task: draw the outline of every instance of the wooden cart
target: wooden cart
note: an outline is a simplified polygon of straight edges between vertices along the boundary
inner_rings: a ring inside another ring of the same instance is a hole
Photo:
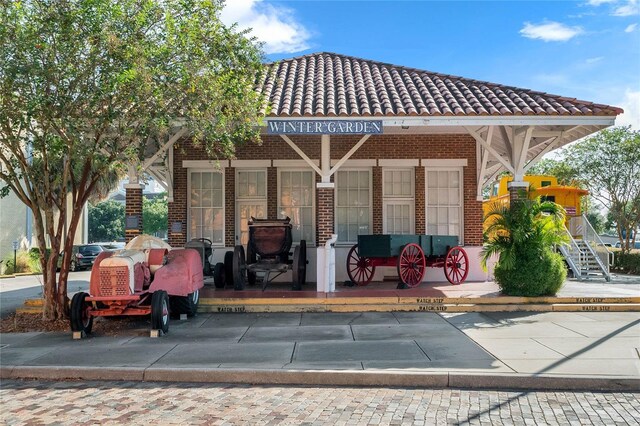
[[[348,254],[346,262],[348,276],[355,285],[364,286],[372,281],[376,267],[396,267],[401,283],[408,287],[416,287],[422,282],[427,267],[443,268],[445,276],[451,284],[460,284],[466,280],[469,270],[469,264],[468,257],[464,249],[458,245],[458,237],[454,236],[419,235],[381,235],[358,235],[358,243],[351,248]]]
[[[290,270],[292,271],[292,290],[301,290],[306,280],[306,241],[302,240],[299,245],[295,247],[292,259],[290,259],[290,251],[292,242],[290,218],[281,219],[258,219],[252,218],[249,222],[249,239],[245,259],[245,251],[242,245],[235,246],[233,254],[232,271],[235,290],[244,290],[246,279],[251,286],[255,284],[259,272],[262,276],[262,289],[264,290],[270,281]]]

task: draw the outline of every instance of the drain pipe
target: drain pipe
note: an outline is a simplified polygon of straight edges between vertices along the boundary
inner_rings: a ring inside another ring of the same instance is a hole
[[[332,234],[330,239],[325,242],[324,249],[324,262],[325,274],[326,292],[335,292],[335,254],[334,250],[335,244],[337,240],[337,234]],[[333,274],[331,274],[331,271],[333,267]]]

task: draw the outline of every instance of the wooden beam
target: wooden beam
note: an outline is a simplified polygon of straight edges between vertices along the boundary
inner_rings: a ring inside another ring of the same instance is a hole
[[[519,141],[520,137],[516,138],[518,146],[516,150],[517,154],[516,161],[514,165],[515,172],[514,173],[514,181],[517,180],[522,179],[524,175],[524,168],[533,130],[534,126],[530,126],[526,129],[521,145]]]
[[[142,164],[142,169],[145,170],[154,163],[157,158],[161,155],[176,142],[180,138],[187,133],[187,128],[181,128],[178,132],[173,135],[168,141],[164,143],[156,153]]]
[[[541,152],[536,155],[530,160],[526,164],[523,169],[525,173],[537,162],[545,155],[549,152],[562,140],[562,136],[553,137],[546,140],[546,142],[550,142]]]
[[[487,144],[487,142],[477,132],[470,128],[466,127],[465,128],[476,140],[478,142],[483,145],[484,148],[488,151],[499,161],[501,162],[506,169],[513,173],[514,169],[512,165],[499,154],[494,148]]]
[[[322,172],[320,168],[294,143],[287,135],[281,134],[281,137],[308,165],[322,177]]]
[[[341,166],[343,164],[366,142],[371,135],[370,134],[366,134],[333,166],[330,171],[329,176],[333,175]]]

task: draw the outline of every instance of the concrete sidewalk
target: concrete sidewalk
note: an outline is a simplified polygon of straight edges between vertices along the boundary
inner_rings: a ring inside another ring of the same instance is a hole
[[[149,337],[148,324],[141,320],[139,328],[120,332],[117,337],[101,335],[99,324],[95,325],[96,335],[80,341],[73,341],[70,333],[21,333],[0,335],[0,372],[2,378],[146,380],[321,385],[370,385],[507,389],[640,390],[640,315],[636,313],[583,312],[579,313],[479,313],[439,314],[424,312],[396,312],[392,313],[283,313],[203,314],[186,321],[171,321],[168,335],[155,339]]]

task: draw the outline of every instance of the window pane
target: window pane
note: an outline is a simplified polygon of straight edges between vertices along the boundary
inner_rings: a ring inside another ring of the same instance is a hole
[[[336,229],[338,233],[339,241],[346,242],[356,242],[358,234],[369,232],[369,212],[370,202],[369,179],[370,171],[347,171],[343,170],[338,172],[336,179],[336,190],[337,194],[336,207]]]

